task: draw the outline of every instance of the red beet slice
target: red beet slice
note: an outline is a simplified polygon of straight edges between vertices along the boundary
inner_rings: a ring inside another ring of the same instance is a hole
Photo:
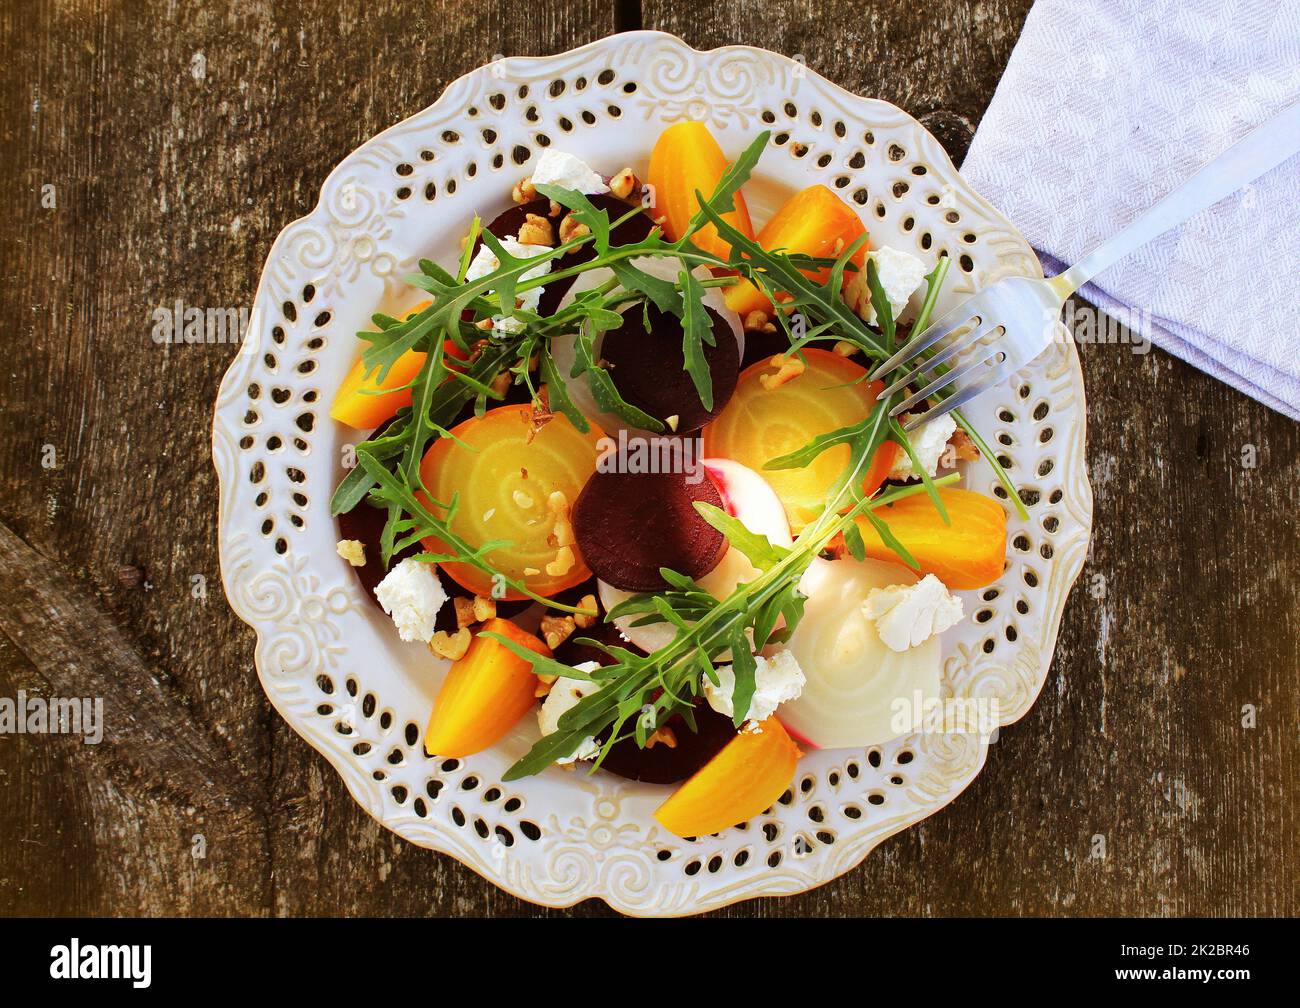
[[[672,717],[666,725],[675,736],[675,748],[659,743],[649,748],[639,748],[635,738],[624,739],[612,746],[601,764],[601,768],[628,779],[655,784],[671,784],[688,778],[710,761],[722,748],[736,736],[736,729],[731,719],[714,711],[703,702],[698,702],[693,710],[697,731],[692,731],[680,715]],[[597,742],[604,739],[597,735]]]
[[[615,385],[626,401],[661,421],[673,416],[678,418],[676,432],[680,434],[694,433],[707,424],[725,407],[735,390],[740,364],[739,351],[732,328],[718,313],[709,308],[704,308],[711,321],[715,344],[703,346],[704,356],[712,378],[713,407],[706,410],[690,375],[684,369],[682,320],[647,303],[645,313],[637,305],[625,311],[623,325],[604,334],[599,356],[606,362]]]
[[[645,750],[637,745],[635,738],[624,739],[612,746],[600,768],[625,778],[654,784],[670,784],[686,779],[703,766],[735,736],[736,730],[731,720],[699,702],[694,711],[697,731],[693,731],[680,715],[667,722],[677,741],[674,748],[660,743]],[[613,624],[601,621],[587,630],[579,630],[556,649],[554,658],[572,666],[592,660],[603,666],[613,664],[612,659],[597,648],[575,643],[578,637],[592,639],[607,645],[623,647],[639,654],[645,653],[624,638]],[[597,737],[602,743],[609,736],[606,731]]]
[[[549,219],[558,244],[559,225],[569,211],[562,208],[558,216],[550,217],[550,201],[543,197],[524,204],[518,204],[503,212],[486,226],[486,230],[500,239],[517,235],[530,213]],[[614,228],[611,233],[611,244],[615,246],[637,243],[645,239],[656,226],[648,213],[640,212]],[[576,276],[545,284],[539,303],[538,314],[548,317],[558,309],[560,302],[573,284]],[[603,209],[612,223],[627,214],[632,206],[610,195],[592,195],[587,198],[598,209]],[[552,264],[552,273],[588,261],[597,254],[591,243],[563,256]],[[475,243],[474,254],[478,252],[481,242],[480,238]]]
[[[579,551],[595,575],[615,587],[632,592],[658,591],[668,587],[658,572],[663,566],[695,579],[704,576],[718,564],[724,549],[724,536],[701,518],[693,506],[697,500],[722,508],[722,496],[711,480],[697,472],[637,473],[597,471],[587,482],[573,509],[574,532]]]
[[[624,638],[616,626],[603,620],[586,629],[578,629],[557,648],[554,653],[556,660],[570,666],[576,666],[586,662],[594,661],[603,666],[612,663],[612,659],[603,651],[590,645],[577,643],[579,639],[590,639],[611,647],[621,647],[638,654],[645,654],[642,650]]]

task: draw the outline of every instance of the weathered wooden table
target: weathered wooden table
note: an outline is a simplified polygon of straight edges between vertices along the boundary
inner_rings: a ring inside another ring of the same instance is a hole
[[[216,480],[207,451],[212,402],[230,347],[154,344],[152,310],[175,302],[232,307],[250,303],[264,257],[278,230],[311,207],[327,171],[357,143],[431,102],[451,79],[498,54],[557,52],[629,26],[669,29],[700,48],[740,41],[788,52],[849,89],[891,100],[921,118],[960,161],[1016,39],[1028,0],[893,0],[868,4],[562,0],[399,3],[26,4],[8,0],[0,11],[3,219],[3,425],[0,435],[0,692],[107,697],[109,733],[97,747],[67,736],[0,736],[0,912],[35,914],[530,914],[538,910],[499,892],[450,859],[410,846],[376,825],[353,803],[332,770],[269,709],[251,668],[252,636],[222,601],[214,538]],[[802,897],[738,905],[725,914],[1297,914],[1298,650],[1296,507],[1300,504],[1300,427],[1159,351],[1144,357],[1085,347],[1096,514],[1094,548],[1067,610],[1052,675],[1033,713],[1003,733],[975,784],[945,811],[882,845],[857,871]],[[206,859],[191,856],[194,834],[206,836]],[[593,902],[571,912],[608,913]]]

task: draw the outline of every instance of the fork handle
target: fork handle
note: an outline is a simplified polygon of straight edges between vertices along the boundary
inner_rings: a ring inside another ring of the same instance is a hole
[[[1062,298],[1067,297],[1095,276],[1138,248],[1265,174],[1300,151],[1300,104],[1295,104],[1257,127],[1142,214],[1121,231],[1097,247],[1075,265],[1050,281]]]

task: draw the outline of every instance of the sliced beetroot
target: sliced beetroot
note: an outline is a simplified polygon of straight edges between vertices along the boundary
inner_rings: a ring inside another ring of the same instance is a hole
[[[574,507],[572,516],[577,547],[595,576],[621,590],[637,592],[660,591],[667,587],[658,570],[664,566],[694,579],[704,576],[718,564],[724,549],[724,537],[698,514],[693,505],[697,500],[722,508],[721,494],[710,479],[698,472],[636,473],[597,471],[588,481]]]
[[[736,737],[736,729],[730,718],[720,714],[701,702],[696,705],[693,712],[697,731],[693,731],[680,715],[675,716],[665,725],[672,733],[675,744],[672,748],[665,743],[658,743],[648,748],[639,747],[634,737],[621,740],[612,746],[601,764],[601,768],[626,778],[652,784],[671,784],[688,778],[710,761],[726,744]],[[607,734],[597,737],[597,742],[603,742]]]
[[[623,739],[612,746],[601,765],[602,769],[632,780],[658,784],[670,784],[689,777],[704,765],[735,736],[736,730],[730,718],[718,714],[701,701],[695,706],[694,715],[697,732],[693,730],[679,714],[665,725],[671,729],[676,745],[672,747],[659,743],[645,750],[637,745],[635,738]],[[579,637],[595,640],[610,647],[623,647],[637,654],[645,653],[626,640],[613,624],[602,621],[585,630],[579,630],[555,650],[555,659],[572,666],[591,661],[603,666],[613,664],[613,659],[598,648],[575,642]],[[608,738],[608,730],[597,737],[602,742]]]
[[[644,655],[643,651],[625,638],[614,624],[605,622],[603,620],[586,629],[578,629],[555,650],[554,656],[556,660],[570,666],[576,666],[586,662],[594,661],[601,665],[612,664],[612,660],[604,651],[590,645],[577,643],[579,639],[590,639],[610,647],[621,647],[640,655]]]
[[[677,417],[675,431],[679,434],[690,434],[702,428],[725,407],[735,390],[740,366],[739,351],[732,328],[718,313],[706,307],[715,342],[713,346],[705,345],[703,349],[712,380],[713,409],[705,409],[693,380],[684,367],[682,321],[673,315],[647,303],[644,313],[639,305],[625,311],[623,326],[605,333],[599,352],[621,396],[629,403],[660,420]]]
[[[532,214],[549,219],[557,244],[560,224],[569,211],[562,207],[558,215],[550,217],[550,201],[544,197],[529,202],[513,206],[499,215],[486,226],[486,230],[499,239],[517,236],[528,215]],[[634,215],[611,231],[611,244],[616,246],[637,243],[644,240],[656,226],[648,214],[643,211]],[[538,314],[545,317],[553,314],[577,277],[569,277],[545,284],[538,306]],[[598,209],[605,210],[612,224],[633,209],[628,204],[610,195],[592,195],[587,198]],[[552,273],[588,261],[597,255],[593,245],[589,243],[553,262]],[[476,255],[482,243],[481,238],[476,241],[474,251]]]

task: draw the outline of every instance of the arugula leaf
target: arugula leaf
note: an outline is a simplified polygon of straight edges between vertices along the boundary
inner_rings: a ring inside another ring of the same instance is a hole
[[[694,508],[706,522],[725,536],[731,546],[737,549],[760,571],[775,566],[789,551],[773,544],[764,536],[753,532],[738,519],[713,505],[703,501],[694,501]]]
[[[683,311],[681,316],[683,335],[682,345],[684,368],[691,377],[705,411],[712,411],[714,402],[710,368],[704,354],[704,345],[716,345],[712,322],[702,302],[703,290],[698,280],[688,268],[684,267],[679,275],[682,292]]]
[[[734,725],[739,729],[746,720],[756,688],[755,675],[757,664],[753,655],[750,651],[750,642],[742,630],[733,634],[731,641],[731,652],[734,683],[732,698]]]

